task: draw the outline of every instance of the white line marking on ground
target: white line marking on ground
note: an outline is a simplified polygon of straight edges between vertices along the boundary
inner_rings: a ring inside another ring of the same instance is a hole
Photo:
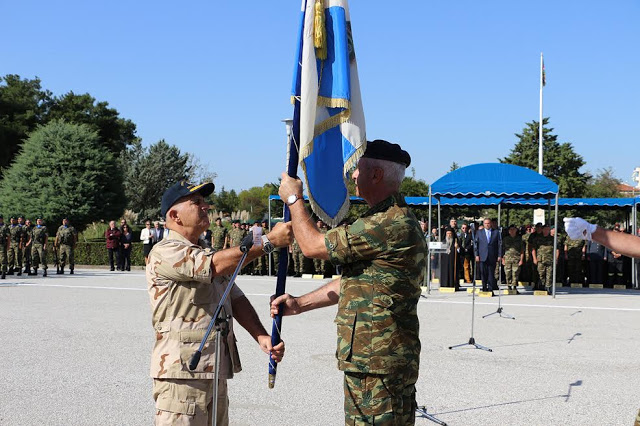
[[[47,288],[56,287],[60,288],[83,289],[88,289],[111,290],[139,291],[147,291],[147,288],[138,288],[116,287],[93,286],[75,285],[45,284],[26,283],[20,283],[16,284],[0,284],[0,287],[23,287],[27,286],[36,287],[43,287]]]

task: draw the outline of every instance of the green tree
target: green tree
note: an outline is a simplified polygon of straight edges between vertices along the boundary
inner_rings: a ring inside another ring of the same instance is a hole
[[[0,78],[0,177],[4,168],[8,167],[18,152],[23,141],[27,137],[28,133],[32,131],[41,123],[51,100],[50,92],[42,90],[40,79],[22,79],[17,75],[10,74]]]
[[[623,182],[615,176],[612,168],[606,168],[598,171],[596,176],[591,178],[588,183],[586,192],[586,196],[592,198],[620,198],[621,196],[618,190],[618,186]],[[588,220],[603,226],[612,225],[617,222],[622,222],[627,218],[628,212],[626,209],[592,209],[594,210],[571,211],[571,215],[583,217]]]
[[[191,162],[191,156],[187,153],[183,154],[176,146],[170,145],[163,139],[145,149],[138,140],[131,146],[121,158],[121,163],[125,169],[125,194],[129,203],[127,207],[139,214],[139,217],[160,218],[160,213],[162,195],[168,187],[181,180],[191,180],[193,169]]]
[[[429,192],[429,187],[424,180],[417,179],[414,177],[405,177],[402,182],[400,186],[400,192],[403,196],[418,197],[424,197],[428,196]]]
[[[54,98],[46,118],[47,120],[58,119],[63,119],[69,122],[80,124],[86,124],[97,131],[104,147],[113,153],[118,154],[136,141],[136,126],[132,121],[120,117],[117,110],[109,107],[108,102],[102,101],[97,103],[95,98],[88,94],[78,95],[69,91],[67,94]]]
[[[241,191],[238,195],[239,203],[238,210],[244,210],[249,211],[252,219],[262,220],[268,216],[268,197],[271,195],[277,195],[278,186],[272,183],[266,183],[261,187],[257,186]],[[276,218],[277,212],[272,211],[272,216]]]
[[[24,143],[22,151],[7,171],[3,180],[0,184],[0,202],[5,214],[22,214],[33,219],[41,214],[54,231],[63,217],[68,217],[76,228],[81,229],[95,220],[116,218],[122,214],[125,206],[122,178],[117,161],[113,155],[103,149],[97,133],[85,125],[79,125],[56,120],[37,128]]]
[[[543,174],[559,185],[560,197],[584,197],[590,175],[579,171],[585,164],[583,157],[576,153],[571,143],[558,143],[558,136],[553,134],[553,128],[547,127],[549,118],[545,118],[543,122]],[[499,160],[503,163],[507,163],[529,168],[538,171],[539,122],[533,121],[527,124],[521,134],[514,134],[519,139],[508,156]]]
[[[450,168],[449,172],[454,171],[460,168],[460,165],[456,162],[454,161],[450,167]]]
[[[240,200],[234,189],[227,192],[223,186],[220,191],[212,197],[212,204],[218,211],[222,212],[231,213],[237,210],[240,204]]]

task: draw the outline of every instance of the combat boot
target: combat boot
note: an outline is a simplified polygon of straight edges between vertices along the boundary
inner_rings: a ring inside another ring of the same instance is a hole
[[[74,273],[74,269],[72,268],[70,268],[70,275],[73,275]]]
[[[12,267],[11,269],[10,267],[7,273],[7,275],[14,275],[14,268]]]
[[[23,273],[28,274],[29,274],[30,269],[29,266],[25,266]]]
[[[37,268],[33,268],[33,272],[31,272],[27,275],[32,276],[36,276],[37,274]]]
[[[47,277],[47,269],[44,269],[43,272],[43,277]]]
[[[4,271],[2,271],[1,277],[0,279],[6,279],[6,272]]]
[[[22,268],[20,268],[22,267],[18,268],[16,274],[17,276],[21,276],[22,274]]]
[[[61,267],[60,268],[60,274],[64,274],[64,266],[63,266]]]
[[[56,274],[58,275],[62,274],[61,268],[60,267],[56,267]]]

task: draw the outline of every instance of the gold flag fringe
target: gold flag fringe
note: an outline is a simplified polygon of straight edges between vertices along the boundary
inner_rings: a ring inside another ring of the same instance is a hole
[[[327,57],[327,46],[325,22],[325,13],[324,4],[323,0],[316,0],[314,7],[315,7],[314,26],[314,45],[316,49],[316,55],[318,59],[325,60]]]

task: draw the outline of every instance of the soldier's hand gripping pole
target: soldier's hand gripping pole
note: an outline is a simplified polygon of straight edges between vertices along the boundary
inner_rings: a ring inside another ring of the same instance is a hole
[[[243,254],[219,302],[215,312],[211,319],[210,323],[198,349],[191,358],[188,366],[191,371],[196,369],[201,357],[205,345],[210,334],[218,321],[226,321],[226,318],[220,319],[218,318],[225,302],[234,284],[238,274],[253,244],[253,233],[251,231],[242,241],[239,247]]]

